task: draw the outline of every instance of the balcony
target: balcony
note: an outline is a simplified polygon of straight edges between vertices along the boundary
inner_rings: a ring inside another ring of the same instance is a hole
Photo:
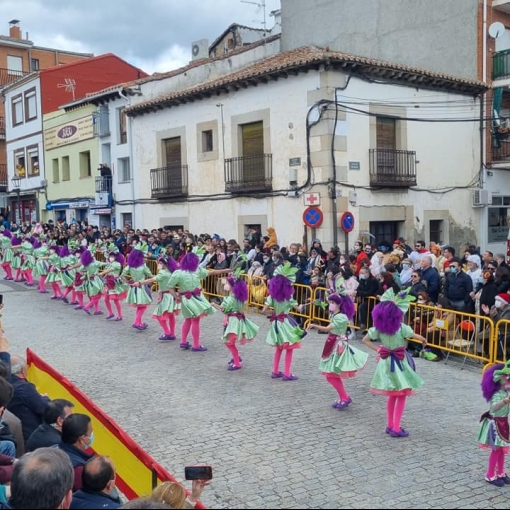
[[[17,71],[9,69],[0,68],[0,89],[5,86],[30,73],[22,71]]]
[[[493,57],[493,67],[492,76],[493,80],[510,77],[510,50],[506,50],[495,53]]]
[[[5,140],[6,136],[6,128],[5,117],[1,116],[0,117],[0,140]]]
[[[188,166],[172,165],[167,165],[169,166],[150,170],[151,186],[151,194],[152,198],[161,199],[185,197],[188,195]]]
[[[385,149],[369,149],[370,165],[370,186],[377,186],[401,188],[416,186],[416,152],[412,151]]]
[[[506,13],[510,13],[510,0],[493,0],[492,5],[493,9],[495,9]]]
[[[508,134],[494,133],[492,137],[492,163],[510,163],[510,139]]]
[[[5,191],[7,187],[8,183],[7,168],[7,164],[0,164],[0,190]]]
[[[225,180],[225,191],[235,193],[240,193],[263,192],[272,190],[272,154],[259,154],[227,159],[224,164]]]

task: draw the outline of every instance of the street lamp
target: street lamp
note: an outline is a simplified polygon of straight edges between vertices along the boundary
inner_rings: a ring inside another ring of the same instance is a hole
[[[17,216],[19,219],[19,223],[21,229],[21,211],[20,196],[21,188],[20,190],[21,181],[19,177],[18,176],[14,176],[11,180],[13,187],[17,194],[17,208],[18,212]],[[18,223],[18,221],[15,222]]]

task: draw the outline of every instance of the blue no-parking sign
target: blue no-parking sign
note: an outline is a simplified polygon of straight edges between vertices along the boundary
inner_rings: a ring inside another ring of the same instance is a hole
[[[355,222],[353,214],[349,211],[345,211],[342,215],[340,219],[340,226],[345,233],[347,233],[351,232],[354,228]]]
[[[303,216],[303,221],[305,225],[311,228],[318,228],[323,222],[323,214],[319,207],[312,206],[304,210]]]

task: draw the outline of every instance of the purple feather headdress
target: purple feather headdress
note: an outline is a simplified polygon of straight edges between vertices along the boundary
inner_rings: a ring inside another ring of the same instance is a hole
[[[200,261],[198,256],[194,253],[190,252],[185,255],[181,261],[180,265],[181,269],[182,270],[188,272],[195,272],[197,269]]]
[[[269,294],[275,301],[280,302],[288,301],[292,298],[294,291],[291,281],[287,277],[283,275],[277,275],[272,278],[269,282]]]
[[[81,264],[85,267],[89,266],[94,260],[94,258],[92,254],[89,250],[85,250],[81,255],[80,261],[81,259]]]
[[[494,382],[494,371],[503,369],[506,366],[502,364],[497,364],[492,366],[485,370],[482,379],[481,385],[483,397],[484,397],[488,403],[497,391],[501,389],[501,381]]]
[[[400,329],[403,318],[403,313],[397,305],[392,301],[384,301],[375,306],[372,313],[373,322],[376,329],[381,333],[389,335],[393,335]]]
[[[12,236],[13,238],[11,231],[6,229],[6,230],[3,231],[3,234],[4,236],[10,238],[8,239],[12,239]]]
[[[59,253],[59,248],[58,246],[53,244],[49,246],[49,250],[54,250],[58,255]]]
[[[341,306],[340,307],[341,313],[345,314],[350,321],[354,317],[355,311],[354,304],[352,300],[349,296],[341,296],[337,294],[333,294],[329,296],[328,300],[337,304]]]
[[[230,286],[233,295],[236,300],[243,303],[247,302],[249,294],[248,291],[248,287],[246,282],[243,278],[236,279],[232,277],[228,277],[227,280]]]
[[[134,249],[129,253],[128,258],[128,266],[132,268],[136,268],[141,267],[144,263],[144,255],[143,251],[136,249]]]
[[[12,236],[11,242],[11,246],[20,246],[21,244],[21,238],[20,238],[17,236]]]
[[[33,245],[35,249],[37,249],[41,247],[42,246],[39,240],[40,239],[34,238]]]
[[[60,256],[62,257],[66,257],[70,255],[69,249],[66,243],[65,245],[63,245],[60,251]]]
[[[124,266],[125,262],[125,258],[123,254],[119,252],[119,253],[116,254],[116,262],[117,262],[122,266]]]
[[[170,272],[175,272],[178,268],[177,262],[173,258],[173,257],[168,256],[162,256],[158,258],[158,262],[164,263],[163,264],[167,267]]]

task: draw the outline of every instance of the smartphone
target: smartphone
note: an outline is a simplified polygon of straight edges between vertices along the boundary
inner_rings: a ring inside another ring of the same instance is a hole
[[[3,294],[0,294],[0,305],[3,304]]]
[[[186,466],[185,469],[185,480],[211,480],[213,476],[212,473],[212,466]]]

